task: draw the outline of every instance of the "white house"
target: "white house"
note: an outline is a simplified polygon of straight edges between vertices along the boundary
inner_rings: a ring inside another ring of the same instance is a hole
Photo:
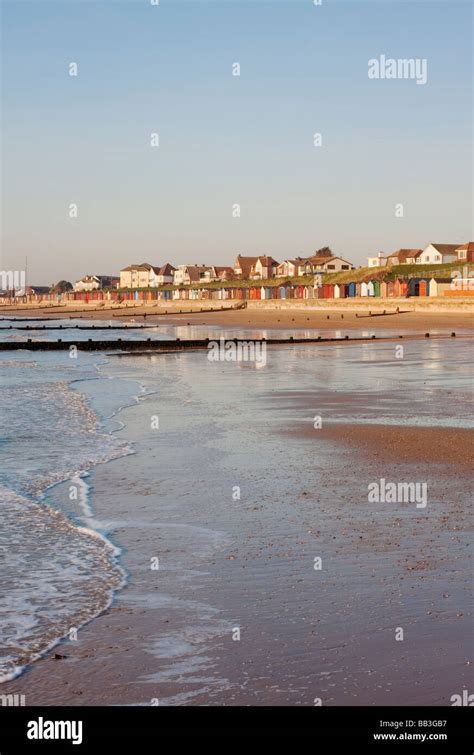
[[[278,266],[279,263],[269,256],[259,256],[251,267],[250,274],[250,279],[267,279],[275,277]]]
[[[458,260],[458,255],[457,250],[460,246],[457,244],[445,244],[431,243],[416,257],[416,264],[440,264],[452,262]]]
[[[85,291],[90,291],[100,289],[101,288],[99,277],[94,275],[86,275],[76,282],[74,286],[74,290],[78,292]]]
[[[298,271],[298,275],[305,275],[314,274],[320,272],[324,272],[329,273],[334,272],[338,272],[355,269],[353,264],[342,258],[335,256],[313,256],[304,261],[299,267]]]
[[[299,275],[298,271],[300,266],[305,262],[304,258],[299,257],[292,260],[288,259],[279,264],[276,269],[275,277],[294,277]]]
[[[150,263],[142,263],[140,264],[133,264],[128,266],[120,271],[120,288],[147,288],[157,286],[155,269]]]
[[[118,279],[111,276],[86,275],[76,282],[74,288],[75,292],[90,291],[106,288],[111,288],[119,283]]]
[[[205,265],[180,265],[174,272],[174,279],[173,281],[175,285],[189,285],[192,283],[196,283],[212,279],[213,268]]]
[[[383,252],[379,252],[376,256],[368,256],[367,261],[368,259],[368,267],[382,267],[387,265],[387,258]]]
[[[166,284],[171,284],[174,280],[174,273],[176,269],[170,263],[166,263],[166,264],[158,268],[154,268],[155,278],[155,285],[160,286]]]

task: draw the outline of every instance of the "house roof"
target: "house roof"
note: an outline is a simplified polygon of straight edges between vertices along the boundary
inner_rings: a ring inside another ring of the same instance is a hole
[[[132,264],[122,269],[121,268],[121,272],[131,271],[135,270],[136,271],[149,271],[153,269],[154,269],[152,265],[148,263],[141,263],[139,264]]]
[[[247,277],[250,273],[252,267],[257,261],[258,257],[249,257],[237,255],[235,265],[236,268],[241,268],[243,277]]]
[[[352,263],[338,256],[331,255],[333,256],[328,256],[312,257],[304,260],[305,263],[309,263],[313,265],[323,265],[335,260],[340,260],[343,262],[352,266]]]
[[[160,267],[154,267],[153,269],[156,275],[166,276],[165,275],[169,276],[173,274],[176,268],[173,267],[170,263],[166,263]]]
[[[398,258],[399,261],[404,262],[409,258],[417,258],[423,250],[421,249],[409,249],[403,248],[389,255],[388,258]]]
[[[222,273],[227,273],[234,274],[234,270],[232,267],[228,266],[214,266],[214,269],[217,275],[224,274]]]
[[[456,244],[445,244],[431,243],[431,247],[432,245],[436,250],[442,254],[453,253],[457,251],[458,245]]]
[[[277,266],[280,267],[290,264],[296,267],[297,267],[301,264],[304,263],[305,260],[301,258],[296,258],[298,259],[286,259],[281,263]]]
[[[208,266],[200,265],[187,265],[186,270],[191,281],[196,282],[200,280],[200,274],[206,271],[212,269]]]
[[[271,256],[263,255],[265,256],[260,256],[257,258],[257,262],[259,260],[263,266],[278,266],[279,263],[272,257]]]
[[[474,251],[474,242],[466,242],[466,243],[462,245],[457,247],[456,251]]]

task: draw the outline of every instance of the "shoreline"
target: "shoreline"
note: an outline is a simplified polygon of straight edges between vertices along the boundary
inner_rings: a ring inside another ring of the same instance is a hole
[[[322,430],[293,425],[285,414],[277,419],[280,437],[286,437],[285,458],[293,473],[278,497],[273,494],[269,477],[255,500],[226,507],[219,491],[208,511],[202,511],[213,491],[198,489],[194,476],[171,483],[180,468],[173,447],[158,454],[167,474],[157,476],[152,491],[143,475],[143,466],[155,463],[147,455],[148,441],[143,429],[157,398],[146,394],[141,402],[122,408],[123,437],[137,452],[91,469],[94,516],[113,525],[110,540],[122,550],[121,567],[131,576],[110,607],[80,630],[79,642],[63,641],[57,648],[60,660],[50,651],[21,676],[0,686],[0,694],[25,694],[27,705],[149,705],[156,697],[164,705],[311,705],[316,693],[329,705],[448,705],[451,692],[469,684],[468,650],[469,620],[462,592],[468,590],[466,535],[468,520],[463,501],[468,492],[460,472],[466,472],[473,429],[344,423],[324,426]],[[392,479],[430,479],[430,502],[423,512],[409,505],[368,508],[365,481],[379,475]],[[189,427],[189,417],[196,417],[202,394],[198,391],[193,403],[168,408],[175,429]],[[313,405],[311,391],[289,397],[288,409],[292,414]],[[144,564],[157,552],[157,542],[164,565],[151,585]],[[314,584],[311,567],[314,554],[322,554],[327,568]],[[206,447],[207,403],[200,411],[197,435]],[[406,627],[407,643],[391,643],[391,625]],[[304,480],[295,463],[298,459],[305,469],[314,456],[315,474]],[[243,626],[243,643],[232,644],[229,634],[235,624]],[[283,674],[288,662],[302,686],[297,691]],[[276,431],[269,425],[254,439],[255,449]],[[224,469],[216,455],[212,467],[217,479]],[[304,604],[307,621],[293,623],[293,614],[300,616]],[[357,467],[357,477],[344,483],[349,470]],[[54,495],[68,492],[66,483],[57,485]],[[275,471],[277,488],[287,478]],[[134,370],[140,374],[143,361],[138,357]],[[342,672],[348,681],[334,688]],[[443,657],[443,662],[433,666],[434,657]],[[195,443],[191,436],[186,459]]]

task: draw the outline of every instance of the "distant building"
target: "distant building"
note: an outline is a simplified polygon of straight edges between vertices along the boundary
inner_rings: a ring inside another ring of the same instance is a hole
[[[166,264],[158,268],[154,268],[156,285],[159,286],[166,284],[172,284],[174,281],[174,274],[176,270],[174,266],[167,262]]]
[[[175,285],[188,285],[195,283],[211,280],[212,268],[205,265],[181,265],[174,271],[174,279],[173,281]]]
[[[269,279],[275,277],[276,271],[279,263],[270,256],[259,256],[251,267],[250,274],[250,279]]]
[[[237,255],[234,265],[234,272],[237,278],[246,280],[250,279],[251,270],[257,261],[258,257],[248,257],[240,255]]]
[[[416,260],[416,264],[428,264],[426,263],[442,264],[457,261],[458,259],[458,252],[457,254],[458,244],[445,244],[431,243],[423,250]]]
[[[233,268],[229,266],[211,266],[212,276],[213,280],[227,281],[231,280],[235,278],[235,273]]]
[[[298,275],[308,275],[323,272],[328,273],[346,271],[355,269],[355,265],[340,257],[323,255],[321,256],[314,256],[307,259],[299,266]]]
[[[368,259],[368,267],[382,267],[387,265],[387,257],[383,252],[379,252],[376,256],[368,256],[367,261]]]
[[[474,242],[468,242],[458,247],[457,247],[456,251],[458,256],[458,260],[466,262],[474,262]]]
[[[150,263],[142,263],[140,264],[133,264],[126,267],[120,271],[120,288],[148,288],[156,286],[155,279],[156,278],[155,269]]]
[[[299,267],[305,262],[305,258],[299,257],[298,258],[285,260],[277,266],[276,273],[275,272],[276,277],[295,277],[299,275]]]
[[[119,278],[113,276],[91,275],[86,275],[75,283],[74,290],[78,292],[85,291],[91,291],[101,289],[118,287],[116,286],[119,282]]]
[[[418,260],[419,255],[422,253],[422,249],[414,249],[403,248],[387,256],[387,264],[390,265],[416,264]]]

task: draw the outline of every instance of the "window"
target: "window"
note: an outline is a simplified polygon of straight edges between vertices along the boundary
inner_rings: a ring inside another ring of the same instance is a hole
[[[465,259],[466,257],[466,250],[461,250],[459,253],[459,258],[461,259]]]
[[[439,255],[435,255],[435,261],[439,262],[440,260],[441,262],[441,256]]]
[[[343,265],[342,264],[341,269],[346,270],[350,269],[349,268],[349,265]]]
[[[332,265],[328,265],[327,268],[329,270],[335,270],[335,266],[333,263]]]

